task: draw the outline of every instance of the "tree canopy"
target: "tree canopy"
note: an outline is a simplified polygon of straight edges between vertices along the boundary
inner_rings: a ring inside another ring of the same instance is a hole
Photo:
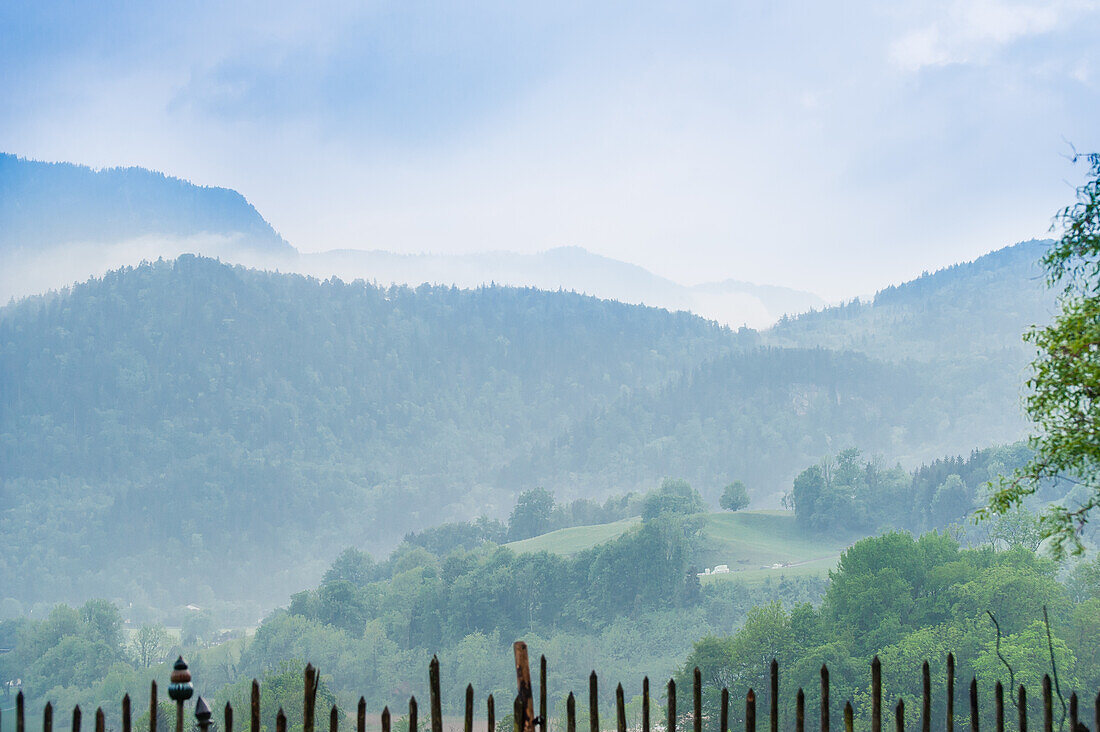
[[[1100,153],[1082,156],[1089,168],[1088,181],[1077,190],[1077,200],[1056,217],[1063,230],[1061,238],[1049,248],[1042,260],[1049,286],[1060,287],[1058,314],[1049,326],[1033,328],[1025,337],[1040,350],[1033,364],[1025,408],[1037,431],[1030,441],[1035,456],[1024,466],[1000,481],[989,502],[986,513],[1005,514],[1025,498],[1037,491],[1044,480],[1061,477],[1078,483],[1087,490],[1074,496],[1078,499],[1050,505],[1043,517],[1042,529],[1056,555],[1084,551],[1079,535],[1091,513],[1100,503]]]
[[[750,499],[746,487],[742,481],[738,480],[727,485],[723,490],[720,500],[720,504],[721,508],[731,511],[737,511],[747,507],[750,503]]]

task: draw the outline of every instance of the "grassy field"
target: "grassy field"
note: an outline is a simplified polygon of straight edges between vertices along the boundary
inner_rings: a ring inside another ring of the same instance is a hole
[[[558,530],[542,535],[519,541],[509,543],[504,545],[520,553],[546,551],[555,554],[570,555],[612,540],[640,522],[640,517],[634,517],[607,524],[574,527]]]
[[[704,583],[730,580],[759,581],[769,577],[796,576],[823,576],[834,567],[840,554],[849,545],[847,541],[806,535],[796,524],[793,513],[785,511],[743,511],[706,514],[701,534],[702,543],[699,560],[706,568],[726,563],[732,571],[728,574],[712,575],[701,578]],[[547,551],[555,554],[570,555],[613,539],[638,523],[641,518],[635,517],[608,524],[563,529],[506,545],[519,552]],[[790,566],[773,567],[777,564]]]
[[[838,556],[848,542],[809,535],[796,525],[793,512],[781,511],[743,511],[734,513],[726,512],[706,515],[703,530],[704,548],[700,558],[705,565],[728,564],[731,569],[766,569],[777,563],[800,563]]]

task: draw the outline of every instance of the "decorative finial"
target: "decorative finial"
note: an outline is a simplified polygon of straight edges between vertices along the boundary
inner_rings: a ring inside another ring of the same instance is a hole
[[[171,682],[168,688],[168,694],[170,698],[178,702],[182,702],[192,697],[194,689],[188,667],[181,655],[174,664],[172,673],[170,679]]]
[[[204,731],[208,729],[212,713],[205,699],[201,695],[197,701],[194,713],[200,729]]]

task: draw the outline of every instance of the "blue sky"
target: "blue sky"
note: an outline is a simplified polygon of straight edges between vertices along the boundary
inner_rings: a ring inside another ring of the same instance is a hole
[[[0,149],[29,157],[101,166],[143,165],[200,183],[238,188],[294,245],[306,251],[343,247],[420,251],[538,250],[569,244],[633,262],[687,283],[730,277],[806,288],[833,298],[852,296],[1047,231],[1055,210],[1069,201],[1084,169],[1068,164],[1069,142],[1084,150],[1100,149],[1100,8],[1098,2],[970,2],[418,3],[62,3],[5,1],[0,8]]]

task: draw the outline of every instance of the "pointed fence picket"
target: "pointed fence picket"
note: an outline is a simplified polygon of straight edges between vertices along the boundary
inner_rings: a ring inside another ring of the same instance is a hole
[[[518,693],[513,706],[515,732],[550,732],[548,714],[548,675],[545,655],[539,661],[538,715],[534,716],[534,701],[526,645],[517,642],[515,650]],[[703,679],[698,667],[692,672],[691,732],[703,732],[717,721],[718,732],[729,732],[730,692],[721,688],[718,720],[708,718],[703,709]],[[652,729],[650,684],[647,676],[641,683],[641,724],[633,732],[676,732],[679,721],[676,682],[671,678],[667,683],[665,728]],[[304,670],[302,732],[316,732],[316,702],[320,676],[317,669],[308,663]],[[1100,732],[1100,694],[1095,695],[1091,720],[1082,717],[1079,694],[1071,693],[1063,718],[1070,732],[1086,732],[1090,726]],[[430,732],[444,732],[439,661],[434,656],[429,665]],[[876,655],[870,667],[871,691],[869,724],[872,732],[882,732],[883,687],[881,663]],[[779,663],[773,659],[769,667],[768,732],[779,732],[781,721]],[[933,685],[928,661],[921,668],[920,732],[931,732]],[[946,662],[944,730],[955,731],[955,657],[948,653]],[[819,731],[831,732],[830,675],[826,665],[820,667]],[[1054,731],[1054,684],[1047,674],[1041,682],[1041,732]],[[601,732],[597,673],[589,675],[589,732]],[[1006,730],[1005,687],[998,679],[993,694],[993,729],[999,732]],[[971,732],[979,732],[981,719],[978,679],[970,679],[968,719]],[[628,732],[626,693],[621,683],[615,689],[614,732]],[[250,700],[249,732],[261,732],[261,684],[253,679]],[[1019,732],[1028,732],[1027,691],[1022,683],[1016,688],[1015,713]],[[744,732],[757,732],[756,692],[749,688],[744,697]],[[462,732],[476,732],[474,718],[475,689],[466,685]],[[801,687],[794,696],[794,730],[806,732],[806,695]],[[154,680],[149,693],[149,732],[158,732],[158,687]],[[571,691],[566,698],[565,732],[576,732],[576,697]],[[200,697],[195,704],[199,731],[205,732],[212,723],[208,704]],[[22,690],[16,695],[14,732],[25,732],[25,698]],[[175,732],[183,732],[183,705],[190,692],[181,698],[175,680],[169,689],[178,709]],[[132,732],[131,698],[128,693],[121,699],[121,732]],[[893,709],[895,732],[905,732],[905,699],[898,699]],[[486,697],[486,732],[497,732],[494,697]],[[408,732],[418,732],[418,705],[414,695],[408,701]],[[366,700],[360,696],[355,717],[355,732],[366,732]],[[228,702],[224,708],[219,732],[234,732],[234,710]],[[55,706],[47,701],[42,714],[43,732],[53,732]],[[853,732],[856,717],[850,699],[843,708],[844,731]],[[341,713],[334,704],[329,711],[328,732],[339,732]],[[97,707],[94,718],[95,732],[106,732],[106,713]],[[71,732],[81,732],[82,712],[79,705],[72,710]],[[287,732],[287,718],[281,707],[275,718],[275,732]],[[386,706],[380,716],[381,732],[391,732],[391,712]],[[187,669],[180,658],[172,677],[181,679],[179,668]]]

